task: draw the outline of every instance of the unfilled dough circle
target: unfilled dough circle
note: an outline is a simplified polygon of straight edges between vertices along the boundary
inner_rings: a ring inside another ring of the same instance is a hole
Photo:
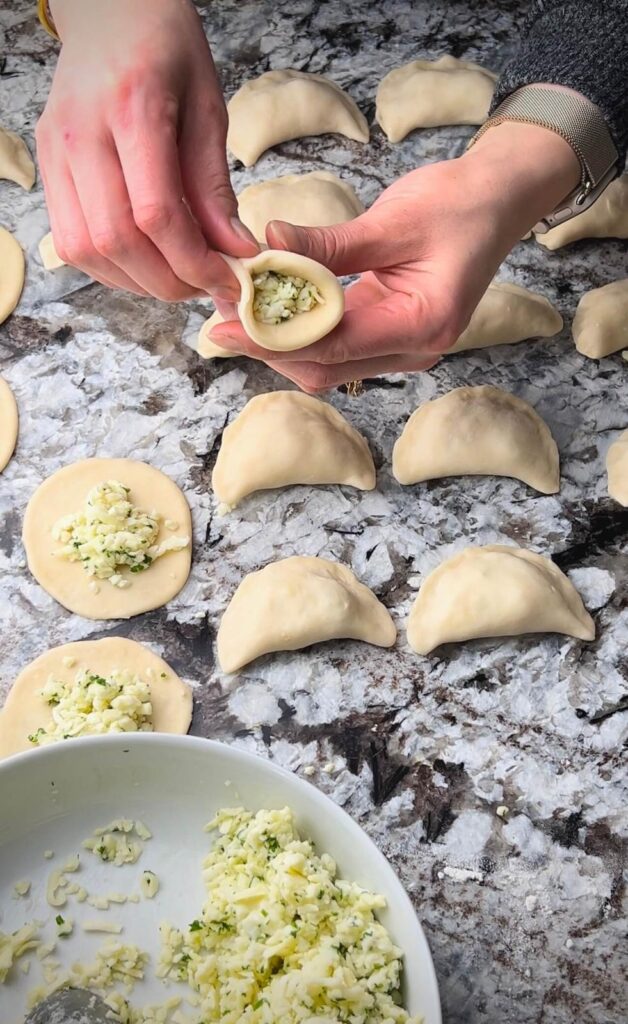
[[[106,677],[114,670],[128,670],[150,685],[154,732],[184,734],[188,731],[192,715],[192,694],[190,688],[178,677],[164,660],[141,644],[122,637],[111,637],[98,640],[80,641],[53,648],[37,658],[23,669],[14,682],[0,714],[0,759],[34,748],[27,737],[41,727],[46,728],[53,722],[50,708],[39,694],[50,676],[66,683],[74,682],[77,676],[87,670]]]
[[[17,240],[4,228],[0,227],[0,324],[4,322],[17,306],[23,288],[25,275],[25,261],[23,252]]]
[[[125,619],[165,605],[182,589],[189,575],[191,560],[192,527],[190,511],[184,495],[173,481],[160,471],[142,462],[126,459],[106,459],[92,458],[64,467],[43,482],[30,499],[24,516],[23,539],[30,571],[43,588],[68,610],[90,619]],[[121,575],[131,580],[131,586],[123,590],[104,580],[96,580],[85,572],[80,563],[66,561],[53,554],[58,546],[52,537],[52,530],[58,519],[83,509],[88,493],[94,486],[108,480],[117,480],[130,489],[130,501],[145,512],[155,510],[162,518],[157,544],[168,538],[190,537],[189,547],[167,553],[155,561],[145,572],[134,574],[121,570]],[[175,530],[165,530],[164,519],[178,523]],[[88,585],[93,581],[98,585],[97,594]]]
[[[6,382],[0,377],[0,472],[4,469],[10,460],[15,448],[18,434],[18,409],[13,393]]]

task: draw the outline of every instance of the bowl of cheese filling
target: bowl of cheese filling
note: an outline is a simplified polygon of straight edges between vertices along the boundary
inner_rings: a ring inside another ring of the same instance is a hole
[[[8,1021],[22,1020],[28,1008],[62,986],[82,986],[103,996],[119,1024],[401,1024],[441,1024],[438,989],[427,942],[412,905],[389,863],[357,824],[329,798],[301,778],[237,748],[193,737],[139,733],[82,738],[7,758],[0,766],[0,903],[5,910],[0,926],[0,1004]]]

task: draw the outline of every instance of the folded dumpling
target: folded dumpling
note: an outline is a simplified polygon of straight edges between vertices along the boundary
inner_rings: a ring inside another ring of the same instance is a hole
[[[227,145],[232,154],[246,166],[251,166],[265,150],[281,142],[306,136],[337,133],[364,144],[370,139],[366,119],[350,96],[325,76],[288,69],[270,71],[242,85],[227,104],[229,122]]]
[[[393,474],[400,483],[407,484],[444,477],[464,475],[483,475],[506,476],[521,480],[542,493],[556,493],[559,488],[559,455],[557,446],[547,425],[527,402],[494,386],[460,387],[439,398],[426,402],[412,414],[393,449]]]
[[[212,486],[219,500],[233,508],[247,495],[256,491],[296,484],[343,484],[368,491],[375,487],[375,468],[367,442],[334,407],[321,400],[297,391],[279,391],[254,397],[224,432],[221,446],[212,476]]]
[[[238,210],[240,219],[249,229],[260,243],[266,243],[266,225],[273,220],[280,220],[303,226],[322,227],[349,221],[362,213],[364,208],[352,187],[333,173],[325,171],[316,171],[300,175],[287,175],[250,185],[238,195]]]
[[[222,618],[217,637],[218,658],[223,671],[232,673],[261,655],[272,652],[297,650],[327,640],[345,638],[360,640],[382,647],[392,647],[396,638],[396,629],[388,611],[368,588],[359,582],[347,566],[316,557],[293,556],[270,564],[264,568],[245,577],[237,589]]]
[[[551,337],[562,330],[563,320],[560,314],[547,298],[511,282],[492,282],[478,304],[467,327],[449,351],[456,352],[504,344],[513,344],[530,338]]]
[[[480,125],[486,120],[494,90],[497,75],[474,63],[446,55],[436,60],[416,60],[388,73],[378,87],[376,101],[376,118],[391,143],[399,142],[415,129],[451,125]]]
[[[572,583],[551,560],[523,548],[496,545],[468,548],[444,562],[426,578],[412,607],[408,622],[408,638],[410,645],[417,653],[426,655],[441,644],[485,637],[501,637],[532,633],[556,632],[589,641],[595,638],[595,626]]]
[[[596,201],[585,211],[542,234],[536,234],[536,241],[552,251],[577,240],[589,238],[628,238],[628,173],[624,173],[610,184]]]
[[[590,358],[599,359],[628,347],[628,277],[586,292],[581,298],[578,304],[572,326],[573,336],[577,350]]]
[[[610,447],[607,454],[606,465],[608,477],[608,494],[624,507],[628,507],[628,430],[625,430]]]

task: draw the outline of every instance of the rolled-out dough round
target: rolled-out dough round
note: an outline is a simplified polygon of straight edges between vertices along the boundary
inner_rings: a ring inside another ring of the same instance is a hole
[[[30,499],[24,516],[23,539],[30,571],[43,588],[68,610],[90,619],[125,619],[165,605],[182,589],[190,572],[192,527],[190,512],[185,497],[175,483],[154,467],[135,460],[95,458],[75,463],[59,470],[41,484]],[[117,480],[130,489],[129,500],[140,509],[150,512],[155,510],[161,518],[157,544],[169,538],[190,537],[190,544],[181,550],[168,552],[158,559],[144,572],[132,574],[122,567],[119,573],[132,584],[123,590],[107,581],[90,577],[79,562],[69,562],[53,553],[61,546],[53,539],[52,530],[58,520],[83,509],[89,490],[106,480]],[[165,520],[177,523],[176,529],[165,529]]]
[[[23,288],[25,275],[25,261],[23,252],[17,240],[4,228],[0,227],[0,324],[4,322],[17,306]]]
[[[188,731],[192,715],[192,694],[190,688],[173,671],[165,661],[140,643],[124,638],[113,637],[97,640],[78,641],[51,649],[26,666],[15,680],[0,714],[0,759],[35,747],[27,738],[41,728],[48,728],[52,722],[51,708],[39,694],[50,676],[65,683],[72,683],[86,670],[105,677],[115,670],[128,670],[150,686],[153,710],[152,723],[154,732],[184,734]]]
[[[4,469],[10,460],[15,448],[18,434],[18,409],[13,393],[6,382],[0,377],[0,473]]]

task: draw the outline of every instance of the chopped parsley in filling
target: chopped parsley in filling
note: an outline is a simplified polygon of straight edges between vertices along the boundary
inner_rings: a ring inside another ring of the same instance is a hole
[[[30,742],[39,746],[79,736],[126,732],[153,731],[152,718],[153,711],[149,685],[129,671],[113,670],[106,678],[87,670],[78,674],[74,682],[69,683],[50,677],[41,692],[41,696],[51,709],[52,723],[47,728],[41,727],[29,737]]]
[[[253,311],[255,319],[259,322],[272,325],[277,325],[298,315],[312,310],[316,305],[324,303],[324,299],[314,284],[298,276],[288,275],[273,271],[265,271],[253,276],[254,294]]]
[[[132,582],[121,575],[120,570],[126,568],[134,575],[149,568],[155,560],[170,551],[177,551],[189,546],[190,537],[172,537],[157,543],[162,518],[154,511],[146,512],[136,507],[129,499],[130,490],[117,480],[109,480],[97,485],[88,493],[84,509],[60,519],[53,527],[52,536],[61,546],[54,554],[71,562],[80,562],[88,575],[122,588],[130,586]],[[168,520],[165,525],[172,528]]]

